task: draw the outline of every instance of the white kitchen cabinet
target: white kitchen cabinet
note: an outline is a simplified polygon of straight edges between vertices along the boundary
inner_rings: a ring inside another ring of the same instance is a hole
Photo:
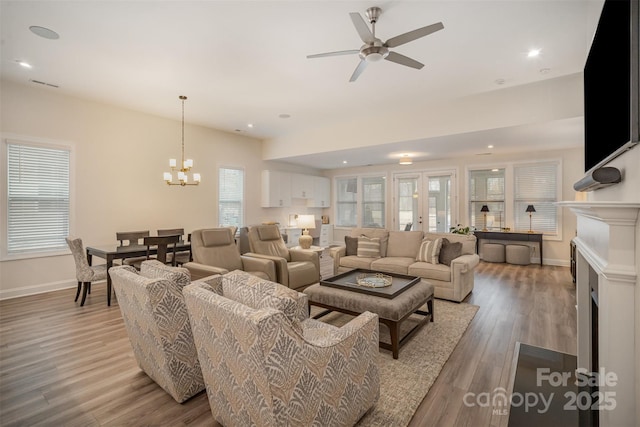
[[[291,174],[286,172],[263,170],[262,173],[262,188],[261,207],[286,207],[291,206]]]
[[[314,176],[301,174],[292,173],[290,174],[291,184],[291,198],[313,199],[314,191]]]
[[[330,207],[330,179],[325,177],[317,176],[312,176],[314,185],[313,198],[308,204],[309,207],[318,207],[323,208]]]

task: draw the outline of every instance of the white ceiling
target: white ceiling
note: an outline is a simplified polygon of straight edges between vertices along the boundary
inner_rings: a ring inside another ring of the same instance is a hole
[[[30,84],[32,79],[59,86],[43,88],[179,120],[181,111],[178,95],[186,95],[185,118],[189,122],[269,140],[321,125],[328,126],[351,115],[364,116],[369,111],[386,111],[390,121],[394,113],[447,100],[581,72],[603,0],[415,1],[151,1],[1,1],[1,77]],[[374,5],[384,10],[376,26],[376,35],[383,40],[441,20],[444,30],[393,49],[426,65],[421,71],[386,61],[371,64],[354,84],[348,81],[359,60],[357,55],[307,59],[308,54],[359,48],[362,44],[349,17],[349,12],[361,12]],[[568,121],[449,136],[436,140],[440,158],[476,150],[472,143],[486,137],[503,142],[504,152],[524,150],[527,143],[556,129],[573,131],[572,144],[582,130],[580,120]],[[354,159],[347,165],[391,163],[390,152],[410,151],[415,141],[366,149],[350,149],[345,141],[345,152],[321,153],[282,159],[293,163],[340,168],[346,155]],[[49,40],[34,35],[28,28],[34,24],[59,32],[59,40]],[[531,59],[526,56],[530,48],[542,49],[539,57]],[[32,63],[33,69],[22,68],[16,60]],[[289,114],[292,118],[280,119],[279,114]],[[496,85],[496,79],[504,79],[504,85]]]

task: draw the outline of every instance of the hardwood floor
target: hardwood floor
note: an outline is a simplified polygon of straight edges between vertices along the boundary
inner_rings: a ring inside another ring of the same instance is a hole
[[[105,284],[95,284],[84,308],[74,302],[75,288],[0,302],[0,425],[47,425],[84,426],[95,425],[177,425],[215,426],[205,393],[201,393],[183,404],[178,404],[139,369],[133,357],[116,300],[107,308]],[[492,408],[466,407],[462,399],[466,392],[491,392],[497,387],[508,389],[516,341],[576,354],[575,293],[568,268],[481,263],[476,271],[475,289],[466,302],[481,306],[479,311],[412,420],[410,426],[506,426],[507,416],[492,414]],[[331,259],[326,253],[322,259],[324,274]]]

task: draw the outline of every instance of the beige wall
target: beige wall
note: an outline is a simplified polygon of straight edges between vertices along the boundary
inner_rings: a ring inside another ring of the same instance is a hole
[[[263,162],[261,142],[252,138],[188,124],[185,128],[185,156],[194,159],[194,170],[202,175],[202,183],[196,187],[167,186],[162,180],[162,173],[168,169],[168,158],[180,158],[180,105],[176,94],[176,121],[138,112],[58,94],[55,89],[42,89],[2,80],[0,94],[1,130],[3,138],[9,136],[69,143],[75,147],[75,182],[72,234],[82,237],[85,244],[93,245],[114,243],[116,231],[134,230],[183,227],[187,233],[198,228],[218,225],[217,198],[218,166],[235,166],[244,168],[246,175],[246,223],[260,222],[285,213],[260,208],[261,170],[270,168],[300,172],[298,168],[272,162]],[[71,255],[64,255],[29,259],[0,261],[0,299],[75,285],[75,269]]]
[[[394,173],[402,173],[418,171],[456,170],[458,199],[457,208],[457,218],[453,222],[465,225],[469,223],[466,213],[467,209],[466,172],[467,168],[503,166],[508,163],[527,162],[549,159],[558,159],[562,160],[563,179],[561,200],[574,200],[575,194],[573,183],[583,177],[583,148],[579,148],[551,151],[537,151],[533,150],[527,153],[516,154],[492,155],[490,160],[484,157],[480,160],[476,157],[471,157],[423,162],[417,162],[410,166],[391,165],[353,168],[334,170],[329,173],[331,177],[384,172],[387,176],[387,183],[391,182]],[[569,242],[575,236],[576,228],[576,217],[566,209],[562,209],[562,233],[561,240],[545,240],[543,244],[544,262],[547,264],[569,266]],[[391,220],[393,216],[393,204],[391,199],[393,190],[392,185],[387,185],[387,207],[386,216],[388,220],[387,228],[392,227]],[[349,234],[349,229],[334,229],[333,237],[336,243],[344,242],[344,236]],[[513,228],[513,224],[506,223],[506,226]],[[537,252],[534,257],[540,257]]]
[[[254,139],[186,123],[185,136],[186,155],[194,159],[195,169],[204,179],[200,186],[183,188],[166,186],[161,179],[169,158],[180,156],[180,122],[138,112],[58,94],[55,89],[42,89],[2,80],[0,95],[2,116],[0,130],[4,136],[8,135],[70,143],[75,147],[75,183],[72,233],[82,237],[86,245],[113,243],[116,231],[124,230],[184,227],[187,232],[198,228],[218,225],[217,210],[217,167],[222,166],[240,166],[246,170],[246,224],[272,220],[285,224],[290,213],[328,214],[333,220],[333,209],[309,209],[302,205],[285,208],[260,208],[260,177],[262,169],[270,169],[329,176],[385,171],[391,176],[393,172],[456,168],[458,172],[459,215],[463,212],[465,167],[483,164],[476,158],[421,162],[406,168],[398,165],[335,170],[323,173],[277,162],[263,161],[262,143]],[[29,259],[0,261],[0,299],[75,285],[73,259],[67,255]],[[493,156],[492,162],[519,161],[562,157],[564,174],[563,200],[573,200],[572,184],[582,177],[582,149],[553,152],[535,152],[519,155]],[[563,218],[563,240],[559,242],[545,242],[545,258],[562,264],[568,262],[568,242],[575,233],[575,217],[565,211]],[[336,229],[334,241],[342,241],[345,232]],[[392,218],[392,204],[388,203],[387,217]],[[177,117],[180,105],[176,101]]]

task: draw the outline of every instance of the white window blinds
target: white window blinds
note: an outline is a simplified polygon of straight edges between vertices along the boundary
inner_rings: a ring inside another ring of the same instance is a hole
[[[244,197],[244,170],[236,168],[219,168],[219,221],[221,225],[228,226],[235,226],[239,228],[244,225],[243,211]]]
[[[70,207],[70,149],[52,148],[7,142],[7,254],[14,254],[49,251],[67,248],[65,240],[69,233]]]
[[[336,225],[340,227],[355,227],[357,223],[357,177],[350,177],[348,178],[336,178]]]
[[[528,205],[533,205],[535,209],[531,216],[531,231],[541,232],[554,235],[558,234],[558,222],[559,208],[553,204],[558,201],[558,170],[559,166],[557,162],[523,165],[514,166],[514,176],[515,182],[514,193],[515,230],[529,230],[530,224],[530,217],[526,210]]]
[[[470,180],[469,185],[470,196],[469,205],[470,226],[484,230],[500,231],[505,222],[505,169],[492,169],[488,170],[471,170],[469,173]],[[483,206],[487,206],[488,212],[482,212],[481,210]]]
[[[362,227],[374,227],[385,228],[385,177],[380,176],[378,177],[366,177],[362,178]]]

